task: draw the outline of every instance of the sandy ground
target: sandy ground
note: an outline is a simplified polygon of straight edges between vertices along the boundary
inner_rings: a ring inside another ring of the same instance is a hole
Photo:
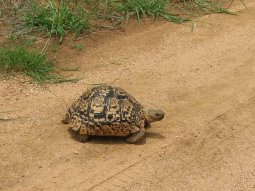
[[[80,70],[72,74],[77,77],[85,77],[77,83],[41,86],[25,83],[15,79],[0,79],[0,116],[11,120],[0,121],[0,190],[26,191],[35,190],[109,190],[152,191],[157,190],[232,191],[250,191],[255,190],[255,45],[255,1],[245,1],[248,9],[244,8],[240,2],[236,0],[232,7],[238,15],[234,16],[220,14],[207,16],[197,19],[195,29],[191,33],[191,23],[177,25],[172,23],[147,21],[128,29],[124,32],[99,32],[97,40],[88,48],[86,52],[75,57],[63,56],[65,66],[80,66]],[[59,122],[70,104],[80,96],[82,92],[95,83],[107,83],[123,87],[145,106],[162,108],[166,113],[165,120],[154,124],[146,133],[146,137],[141,144],[133,145],[128,144],[121,138],[92,138],[84,144],[71,139],[66,126]]]

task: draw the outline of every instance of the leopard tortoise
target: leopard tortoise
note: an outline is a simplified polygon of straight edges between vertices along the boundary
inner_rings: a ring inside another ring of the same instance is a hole
[[[145,128],[149,128],[152,122],[159,121],[164,118],[164,111],[152,109],[145,110],[134,98],[121,88],[107,85],[98,85],[88,90],[75,102],[71,106],[68,110],[65,117],[62,122],[66,124],[70,123],[71,130],[75,131],[76,137],[79,141],[84,142],[88,139],[90,135],[103,136],[125,136],[128,143],[136,143],[145,135]]]

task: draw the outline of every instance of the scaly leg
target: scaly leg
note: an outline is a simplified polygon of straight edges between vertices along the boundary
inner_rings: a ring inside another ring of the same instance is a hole
[[[70,122],[70,116],[67,112],[65,116],[62,120],[62,123],[67,124]]]
[[[145,128],[143,127],[137,132],[132,134],[128,137],[126,139],[127,142],[131,144],[135,143],[141,140],[142,136],[143,137],[145,133]]]
[[[78,134],[74,136],[76,137],[75,138],[80,142],[83,142],[84,143],[88,140],[89,136],[90,135]]]

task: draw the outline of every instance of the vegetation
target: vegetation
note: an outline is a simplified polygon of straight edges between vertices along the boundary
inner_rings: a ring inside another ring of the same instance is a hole
[[[23,15],[22,19],[25,23],[26,26],[39,29],[41,31],[47,32],[47,34],[54,34],[60,37],[60,42],[62,42],[64,35],[69,32],[74,32],[76,36],[94,26],[89,23],[97,23],[97,19],[109,19],[110,21],[114,21],[113,24],[120,23],[134,14],[138,20],[145,16],[147,17],[162,18],[172,22],[181,23],[187,21],[187,18],[183,18],[177,15],[171,14],[172,9],[181,8],[180,10],[189,15],[216,13],[229,13],[227,10],[221,7],[220,0],[58,0],[59,3],[49,0],[45,5],[39,4],[35,1],[30,5],[32,5]]]
[[[133,14],[135,14],[138,20],[143,16],[152,16],[155,18],[161,17],[171,21],[179,23],[183,22],[187,20],[173,15],[167,12],[169,5],[169,0],[127,0],[123,1],[111,0],[106,0],[90,1],[92,0],[79,1],[61,0],[59,4],[54,1],[49,0],[46,5],[39,4],[36,2],[30,0],[30,5],[22,15],[21,19],[25,26],[38,31],[44,32],[50,36],[53,34],[59,37],[59,42],[61,43],[65,34],[69,32],[74,32],[76,37],[81,33],[86,30],[90,29],[90,20],[104,18],[104,19],[117,20],[117,24],[118,23]]]
[[[123,20],[129,18],[130,15],[135,15],[138,20],[143,16],[151,16],[155,18],[164,18],[170,21],[179,23],[183,22],[187,20],[173,15],[169,13],[168,9],[170,5],[169,0],[121,0],[123,1],[112,0],[106,1],[108,0],[102,0],[98,2],[95,6],[99,7],[103,7],[102,9],[98,9],[96,13],[98,18],[99,17],[108,18],[112,20]]]
[[[70,9],[70,1],[61,0],[60,5],[50,0],[46,6],[35,3],[31,4],[34,5],[26,12],[22,18],[26,26],[34,28],[38,28],[41,31],[45,32],[50,35],[54,34],[60,38],[58,42],[62,42],[64,35],[70,31],[75,33],[76,36],[85,30],[90,28],[89,27],[88,17],[82,8],[74,10]]]
[[[231,14],[229,11],[221,6],[221,1],[217,0],[190,0],[188,1],[184,0],[182,4],[179,4],[179,7],[183,7],[184,10],[190,14],[197,15],[215,13],[222,13]]]
[[[211,13],[228,13],[227,10],[222,8],[217,0],[54,0],[49,0],[42,4],[35,0],[22,0],[20,4],[13,6],[13,14],[19,17],[16,27],[21,25],[29,30],[24,30],[29,32],[34,31],[39,31],[45,33],[50,37],[53,35],[59,38],[59,43],[62,43],[64,36],[68,33],[74,33],[76,37],[83,32],[88,30],[96,26],[98,20],[111,20],[113,27],[119,26],[123,21],[134,15],[139,20],[143,17],[147,17],[162,18],[173,22],[180,23],[190,20],[187,19],[187,15],[193,15],[196,13],[202,13],[206,14]],[[171,14],[171,10],[178,9],[187,14],[185,19],[177,15]],[[13,34],[8,38],[12,39],[16,39],[17,35]],[[11,1],[3,0],[5,6]]]
[[[6,37],[13,46],[12,48],[0,48],[0,70],[9,72],[13,71],[18,72],[23,72],[27,75],[40,82],[60,82],[69,81],[54,73],[55,68],[52,62],[43,54],[47,48],[51,41],[52,36],[57,37],[59,43],[62,43],[66,34],[73,33],[76,37],[85,31],[96,29],[99,23],[110,23],[110,27],[115,28],[121,25],[122,22],[127,20],[131,17],[136,17],[138,21],[144,17],[149,17],[165,19],[172,22],[181,23],[187,21],[188,17],[200,14],[221,13],[229,13],[227,10],[222,8],[217,0],[46,0],[43,4],[36,0],[22,0],[18,1],[6,0],[1,0],[0,6],[3,7],[0,11],[1,20],[8,20],[8,24],[12,26],[10,32],[6,34]],[[48,39],[45,43],[42,50],[38,53],[30,50],[26,47],[34,45],[34,37],[38,36],[42,37],[42,33]],[[71,47],[79,52],[84,49],[84,44],[74,43]],[[185,14],[186,18],[179,15],[170,14],[172,11],[176,9]],[[58,52],[58,45],[54,44],[49,50]],[[21,46],[20,39],[22,36],[25,41],[25,46]],[[36,32],[32,38],[31,32]],[[108,22],[97,22],[102,20]]]
[[[45,55],[32,51],[27,50],[23,47],[19,46],[21,47],[8,48],[4,48],[0,49],[0,70],[10,72],[22,72],[31,77],[39,82],[54,81],[55,81],[61,78],[55,74],[53,74],[54,69],[55,69],[51,61],[47,59]]]

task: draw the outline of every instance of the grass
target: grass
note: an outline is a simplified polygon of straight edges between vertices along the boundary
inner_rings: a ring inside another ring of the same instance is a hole
[[[65,34],[69,32],[73,32],[76,36],[83,32],[84,30],[89,29],[90,25],[88,20],[88,16],[82,8],[78,8],[74,10],[70,6],[71,4],[69,0],[61,0],[59,6],[53,1],[48,1],[48,4],[46,6],[35,3],[33,5],[29,10],[22,18],[26,26],[41,31],[45,32],[50,35],[55,35],[59,38],[59,42],[61,43]]]
[[[221,4],[224,1],[216,0],[184,0],[183,3],[179,4],[180,5],[176,7],[182,7],[183,10],[188,14],[195,15],[199,15],[215,13],[218,13],[233,14],[227,10],[228,9],[223,8]]]
[[[84,48],[85,48],[83,44],[74,44],[70,46],[72,47],[72,48],[77,50],[80,51],[84,50]]]
[[[106,18],[112,20],[123,20],[128,19],[131,15],[135,15],[138,20],[139,20],[143,17],[163,18],[169,21],[180,23],[185,21],[188,19],[184,19],[177,16],[172,15],[168,10],[170,6],[169,0],[99,0],[96,5],[93,6],[98,7],[96,15],[100,18]]]
[[[1,48],[0,51],[0,70],[8,72],[19,72],[24,73],[39,82],[44,82],[55,81],[60,78],[60,77],[53,73],[55,68],[54,68],[53,64],[45,55],[32,51],[27,50],[23,47],[16,47],[12,48]]]
[[[141,16],[144,16],[149,15],[155,17],[159,17],[164,13],[166,12],[166,9],[169,3],[169,1],[167,0],[126,0],[128,1],[124,1],[120,6],[119,4],[119,9],[120,11],[124,11],[127,14],[132,13],[132,12],[136,14],[137,19],[139,20]]]
[[[161,17],[173,22],[180,23],[181,23],[187,20],[173,15],[168,12],[167,10],[169,6],[169,0],[125,0],[127,1],[123,1],[117,8],[117,10],[125,12],[126,15],[129,15],[131,13],[135,13],[136,16],[138,20],[142,17],[140,16],[154,16],[152,17],[157,18]]]
[[[148,0],[60,0],[59,5],[53,0],[47,0],[44,4],[40,4],[38,0],[22,0],[15,3],[8,0],[4,0],[0,2],[1,9],[0,16],[9,21],[12,19],[15,22],[7,36],[10,41],[16,45],[12,48],[0,48],[0,70],[8,72],[19,72],[24,73],[39,82],[52,82],[56,83],[72,81],[77,81],[77,79],[65,79],[55,72],[56,69],[51,61],[44,54],[29,50],[22,46],[16,46],[20,40],[19,38],[23,36],[26,42],[25,46],[33,44],[35,40],[30,39],[30,41],[27,34],[33,31],[39,31],[39,37],[43,32],[48,38],[41,52],[45,50],[50,41],[52,36],[58,37],[58,42],[62,43],[64,38],[67,33],[73,33],[76,37],[80,34],[89,29],[97,24],[100,19],[112,21],[111,26],[118,25],[130,17],[134,16],[139,20],[145,17],[162,18],[175,23],[181,23],[189,20],[176,15],[172,15],[170,10],[178,10],[191,16],[204,14],[217,13],[226,13],[231,14],[227,10],[221,7],[220,3],[216,0],[176,0]],[[81,51],[85,48],[82,44],[73,44],[71,48]],[[52,51],[58,52],[58,45],[52,47]],[[37,35],[35,33],[35,39]]]
[[[58,5],[55,0],[50,0],[45,4],[39,4],[38,1],[32,0],[26,0],[26,2],[30,2],[30,6],[22,6],[27,7],[24,11],[21,7],[20,12],[24,12],[22,17],[22,21],[26,27],[46,33],[49,36],[54,35],[59,38],[59,43],[62,43],[64,36],[68,33],[74,33],[76,37],[81,33],[91,28],[92,24],[90,23],[97,23],[97,19],[102,19],[111,20],[114,28],[114,24],[118,25],[134,14],[139,21],[143,17],[163,18],[172,22],[181,23],[189,20],[170,13],[169,9],[178,7],[187,12],[185,13],[191,14],[195,12],[202,14],[217,13],[230,13],[225,9],[223,9],[217,1],[213,0],[181,0],[177,1],[169,0],[60,0]]]

